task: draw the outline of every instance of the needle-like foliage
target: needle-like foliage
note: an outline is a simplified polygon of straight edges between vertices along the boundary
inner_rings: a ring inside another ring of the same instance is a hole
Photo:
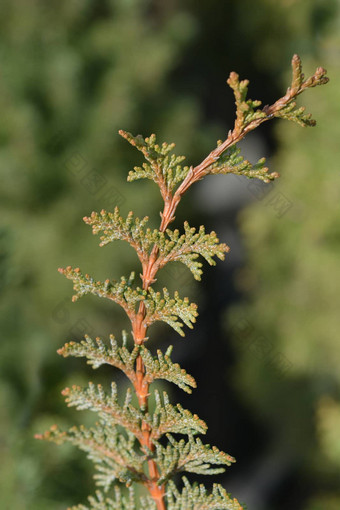
[[[157,272],[170,262],[180,262],[188,267],[197,281],[203,275],[201,257],[210,265],[216,265],[216,258],[223,260],[229,249],[225,243],[220,243],[215,232],[206,233],[204,226],[193,227],[185,220],[183,231],[169,229],[181,198],[193,183],[210,174],[235,174],[270,182],[278,177],[278,173],[269,173],[264,158],[253,164],[243,158],[236,144],[262,123],[275,117],[291,120],[304,127],[314,125],[315,121],[301,108],[296,106],[296,98],[306,89],[327,83],[326,71],[320,67],[310,78],[304,79],[299,58],[296,54],[292,60],[293,77],[285,95],[272,104],[260,108],[261,102],[247,98],[248,80],[239,80],[237,73],[231,73],[228,82],[234,93],[236,108],[236,120],[226,139],[217,143],[217,147],[197,166],[181,166],[185,157],[172,154],[174,144],[156,143],[156,135],[146,138],[123,131],[119,133],[144,156],[145,162],[128,173],[128,181],[144,178],[152,179],[159,188],[164,201],[160,227],[152,230],[147,226],[148,216],[138,219],[131,210],[125,219],[117,207],[111,212],[94,212],[84,220],[100,238],[100,246],[105,246],[116,240],[126,241],[134,249],[141,264],[141,284],[136,286],[134,273],[117,281],[109,279],[101,282],[69,266],[59,271],[73,282],[74,293],[73,302],[85,295],[94,295],[108,299],[124,309],[131,324],[133,344],[124,331],[121,343],[111,334],[108,342],[100,338],[94,340],[87,335],[79,342],[69,341],[57,352],[63,356],[84,357],[94,370],[106,364],[124,373],[130,384],[122,399],[116,383],[111,381],[111,391],[107,392],[102,385],[90,382],[86,388],[75,385],[62,391],[68,405],[84,411],[91,411],[97,415],[97,423],[89,428],[82,426],[63,431],[55,425],[48,431],[37,437],[58,443],[70,442],[85,452],[96,467],[95,482],[104,492],[98,490],[95,496],[90,496],[87,505],[74,506],[71,510],[241,510],[243,506],[229,495],[221,485],[214,484],[212,490],[208,490],[202,485],[192,484],[184,477],[182,489],[177,488],[173,480],[176,474],[186,472],[202,475],[217,475],[234,462],[234,458],[218,449],[202,442],[198,435],[206,433],[207,425],[197,415],[177,404],[172,404],[166,391],[161,392],[153,387],[156,380],[172,382],[189,394],[196,385],[195,379],[171,359],[172,345],[164,353],[158,349],[155,354],[145,346],[149,327],[157,321],[165,322],[184,337],[184,326],[192,328],[198,315],[197,306],[186,297],[182,298],[176,290],[172,297],[168,290],[155,288]],[[132,487],[138,483],[145,487],[147,495],[138,495]],[[128,492],[122,490],[122,484],[129,487]]]

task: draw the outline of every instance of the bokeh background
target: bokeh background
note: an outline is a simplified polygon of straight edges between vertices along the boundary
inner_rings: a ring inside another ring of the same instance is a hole
[[[267,186],[232,176],[215,176],[197,184],[183,200],[176,219],[178,227],[186,219],[198,227],[202,222],[232,248],[225,262],[206,269],[201,285],[195,285],[188,270],[175,264],[162,272],[158,281],[197,301],[200,313],[196,329],[182,340],[167,327],[155,329],[150,341],[163,348],[173,342],[175,358],[198,380],[198,389],[189,397],[171,387],[171,395],[208,422],[208,440],[237,458],[237,464],[215,479],[252,510],[338,510],[340,506],[340,363],[339,316],[340,180],[338,164],[340,97],[340,5],[338,0],[107,0],[2,0],[0,7],[0,198],[0,507],[6,510],[60,510],[85,500],[93,489],[91,463],[75,449],[37,442],[32,436],[55,422],[66,427],[89,418],[65,407],[60,390],[70,384],[111,378],[110,370],[95,373],[80,360],[62,359],[55,352],[66,340],[80,339],[85,332],[98,337],[129,327],[119,309],[90,296],[72,305],[70,284],[56,270],[70,263],[99,278],[117,278],[138,268],[134,252],[121,243],[101,249],[81,218],[93,210],[120,208],[125,215],[132,207],[138,215],[149,215],[156,226],[161,200],[153,182],[126,183],[127,170],[140,162],[140,155],[116,134],[119,128],[146,135],[156,132],[160,140],[175,141],[177,154],[186,154],[191,165],[199,162],[232,127],[234,112],[233,97],[225,82],[231,69],[251,80],[250,96],[267,104],[280,97],[288,84],[292,53],[300,53],[307,74],[320,64],[328,69],[331,83],[306,93],[301,100],[318,121],[316,129],[304,129],[283,121],[269,122],[241,144],[245,155],[252,160],[267,155],[271,171],[281,172],[280,182]]]

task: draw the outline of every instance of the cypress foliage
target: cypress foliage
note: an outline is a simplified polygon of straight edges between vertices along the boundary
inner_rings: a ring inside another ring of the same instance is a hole
[[[236,112],[235,125],[226,138],[197,166],[181,166],[185,157],[172,154],[174,144],[157,144],[155,134],[146,139],[120,130],[121,135],[142,153],[147,162],[129,173],[128,180],[147,178],[157,183],[164,203],[159,230],[147,228],[148,218],[138,219],[130,212],[125,220],[116,207],[113,213],[103,211],[84,218],[85,223],[91,226],[94,234],[100,234],[100,246],[104,246],[115,240],[125,240],[134,248],[141,263],[141,286],[136,286],[134,273],[116,282],[108,279],[103,282],[97,281],[77,268],[68,267],[58,270],[73,282],[75,293],[73,301],[87,294],[93,294],[113,301],[122,307],[130,320],[134,345],[129,348],[127,335],[124,331],[120,343],[112,334],[108,343],[98,337],[94,342],[88,335],[80,343],[70,342],[58,351],[62,356],[84,357],[94,369],[106,364],[116,367],[126,375],[132,386],[127,389],[122,404],[116,382],[111,382],[111,393],[105,392],[102,386],[89,383],[87,388],[75,386],[63,390],[67,405],[96,413],[98,420],[94,427],[88,428],[82,426],[63,431],[56,426],[38,437],[59,443],[70,442],[86,452],[96,467],[95,481],[99,488],[95,496],[89,498],[88,506],[80,505],[72,509],[123,510],[145,509],[170,510],[198,510],[213,509],[242,510],[243,506],[230,496],[221,485],[215,484],[210,492],[202,485],[192,484],[183,476],[181,488],[177,488],[172,479],[177,473],[218,474],[234,462],[234,458],[194,436],[206,433],[207,426],[200,418],[179,404],[173,405],[166,392],[161,393],[149,386],[157,379],[169,380],[190,394],[196,383],[192,376],[171,360],[171,345],[164,354],[159,349],[155,357],[147,347],[149,327],[156,321],[164,321],[184,337],[184,326],[192,328],[197,316],[197,306],[186,297],[182,298],[176,290],[173,297],[165,287],[161,292],[154,289],[157,272],[170,261],[184,262],[198,281],[202,276],[202,264],[196,260],[201,256],[211,265],[216,263],[214,257],[223,260],[229,248],[218,240],[215,232],[206,234],[203,225],[197,230],[185,222],[183,233],[168,228],[175,217],[176,209],[183,195],[193,183],[209,174],[232,173],[268,182],[278,177],[277,173],[269,173],[262,158],[255,166],[242,158],[236,144],[262,123],[275,117],[291,120],[303,126],[313,126],[316,122],[301,108],[297,108],[295,98],[305,90],[328,82],[324,68],[318,68],[313,76],[304,80],[299,57],[295,55],[292,61],[293,75],[291,85],[284,96],[271,105],[260,108],[261,102],[247,99],[248,80],[239,81],[237,73],[231,73],[228,82],[235,94]],[[132,486],[137,483],[144,485],[150,495],[138,498]],[[149,399],[152,395],[156,405],[152,412],[149,408]],[[130,488],[128,494],[121,490],[120,482]],[[133,393],[137,395],[138,405],[132,402]],[[185,435],[184,439],[176,439],[173,434]]]

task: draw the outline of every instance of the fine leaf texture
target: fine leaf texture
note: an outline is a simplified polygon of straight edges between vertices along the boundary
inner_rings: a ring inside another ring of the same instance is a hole
[[[212,465],[217,465],[230,466],[236,459],[214,447],[203,443],[199,438],[195,438],[191,435],[188,436],[188,440],[183,439],[176,441],[170,434],[166,434],[169,442],[166,447],[156,443],[156,461],[161,471],[161,477],[158,483],[163,483],[172,478],[177,473],[185,471],[205,475],[212,475],[221,473],[225,471],[224,467],[216,468]]]
[[[133,407],[130,402],[132,397],[130,389],[127,390],[124,405],[122,406],[118,403],[117,386],[113,381],[111,384],[111,395],[108,395],[100,384],[96,385],[90,382],[87,388],[84,389],[75,385],[70,388],[66,388],[61,392],[66,398],[67,405],[70,407],[75,407],[79,410],[90,410],[99,414],[99,416],[105,424],[120,425],[133,434],[138,438],[142,438],[142,433],[140,427],[140,420],[143,418],[142,413]]]
[[[140,510],[156,510],[156,504],[149,496],[139,498],[139,507],[136,506],[136,500],[133,488],[130,487],[128,495],[123,495],[120,487],[116,486],[114,488],[114,498],[104,496],[100,491],[96,491],[96,497],[91,496],[88,498],[89,502],[89,505],[79,505],[71,507],[69,510],[136,510],[137,507]]]
[[[156,137],[153,133],[149,138],[144,138],[140,135],[135,136],[120,129],[119,134],[127,140],[132,145],[142,152],[147,162],[142,164],[142,167],[135,166],[134,170],[129,172],[128,181],[133,181],[137,179],[146,178],[150,179],[157,183],[164,199],[178,184],[184,180],[190,169],[188,166],[182,166],[181,164],[185,157],[175,155],[170,153],[175,147],[174,143],[169,144],[164,142],[160,146],[156,142]]]
[[[162,402],[159,391],[155,390],[155,396],[156,406],[152,416],[148,414],[145,416],[145,420],[152,426],[151,438],[154,440],[158,440],[163,435],[167,433],[196,434],[204,434],[208,428],[205,422],[196,415],[185,409],[179,404],[173,406],[170,402],[167,392],[163,392],[164,405]]]
[[[154,390],[155,406],[153,410],[149,407],[150,386],[157,378],[176,384],[189,394],[196,385],[195,379],[171,359],[171,345],[164,354],[159,349],[155,357],[144,345],[148,327],[157,321],[163,321],[184,337],[183,325],[192,328],[197,316],[197,306],[186,297],[182,299],[176,291],[172,297],[165,287],[160,293],[152,288],[158,270],[170,262],[180,262],[186,265],[196,280],[200,280],[202,273],[200,256],[211,265],[216,265],[215,256],[222,261],[230,248],[219,241],[215,232],[206,233],[204,227],[194,228],[185,222],[183,232],[167,228],[175,218],[175,212],[181,198],[192,184],[208,174],[233,174],[270,182],[278,177],[277,173],[268,173],[264,158],[253,164],[243,158],[237,145],[248,133],[264,122],[276,117],[290,120],[302,126],[314,126],[315,122],[303,107],[297,107],[296,99],[303,91],[328,82],[325,69],[319,67],[310,78],[305,79],[299,57],[295,54],[292,60],[292,81],[284,96],[271,105],[261,106],[261,102],[247,98],[249,80],[240,81],[238,74],[232,71],[227,82],[234,92],[236,108],[235,125],[224,141],[219,141],[216,148],[196,167],[182,166],[185,157],[173,155],[174,144],[158,144],[155,135],[145,138],[120,130],[120,135],[143,154],[146,161],[128,174],[128,181],[144,178],[153,180],[158,186],[164,201],[164,208],[160,230],[147,228],[148,217],[137,218],[131,210],[126,217],[121,216],[118,206],[111,212],[94,212],[84,220],[100,238],[100,247],[117,240],[127,241],[136,252],[142,266],[143,288],[133,287],[135,275],[115,281],[96,281],[78,268],[68,267],[58,270],[74,283],[73,301],[89,293],[109,299],[122,306],[131,321],[137,345],[128,348],[126,332],[120,345],[111,334],[109,346],[100,338],[93,339],[86,335],[80,342],[69,342],[57,352],[63,356],[84,357],[94,369],[106,364],[121,370],[130,380],[136,391],[137,408],[132,405],[132,390],[126,390],[124,403],[120,403],[116,383],[111,383],[111,393],[106,393],[101,385],[90,382],[86,388],[75,385],[62,391],[67,404],[81,410],[89,410],[97,414],[98,422],[89,429],[81,425],[62,432],[55,425],[46,433],[37,437],[59,443],[69,442],[86,452],[96,467],[95,482],[106,494],[110,490],[113,495],[105,495],[100,491],[89,498],[89,506],[79,505],[70,510],[155,510],[158,505],[149,496],[137,498],[130,485],[135,482],[142,483],[156,501],[165,496],[166,510],[244,510],[242,506],[216,483],[210,492],[203,485],[191,484],[183,477],[183,488],[178,489],[172,480],[178,473],[186,472],[204,475],[220,473],[234,461],[233,457],[201,441],[196,435],[206,433],[206,423],[179,404],[171,404],[167,393]],[[115,484],[117,480],[130,488],[122,490]],[[188,437],[178,440],[171,434],[181,434]]]
[[[145,346],[140,346],[140,352],[145,368],[145,380],[150,384],[157,379],[163,379],[175,384],[188,393],[192,392],[192,388],[196,388],[196,382],[194,378],[185,371],[185,369],[182,369],[178,363],[173,363],[171,359],[172,346],[169,347],[164,355],[160,350],[157,350],[157,357],[154,357],[151,353]]]
[[[147,234],[144,230],[148,220],[147,216],[141,220],[130,211],[126,219],[120,216],[119,208],[115,207],[113,214],[102,209],[101,213],[92,212],[91,216],[83,218],[84,222],[92,227],[93,234],[101,234],[100,241],[100,246],[104,246],[115,240],[125,240],[135,249],[138,256],[142,263],[146,260],[151,247],[154,241],[149,228]]]
[[[88,429],[83,426],[77,427],[75,426],[67,431],[61,431],[56,425],[38,438],[52,441],[58,444],[69,442],[76,446],[87,453],[89,459],[93,461],[98,472],[94,477],[98,486],[102,486],[106,492],[112,484],[117,479],[128,486],[133,482],[142,482],[145,478],[143,471],[144,455],[138,455],[134,450],[136,442],[135,436],[131,433],[127,433],[127,437],[117,431],[117,428],[112,425],[108,426],[102,423],[97,423],[95,427]]]
[[[245,507],[240,505],[236,499],[231,498],[222,486],[218,484],[214,484],[211,492],[209,493],[203,484],[197,485],[198,484],[191,485],[185,477],[182,478],[184,485],[182,492],[178,490],[173,482],[169,481],[167,493],[168,510],[245,510]]]
[[[165,266],[168,262],[177,261],[184,263],[190,269],[197,280],[201,280],[202,264],[196,260],[200,255],[211,265],[215,265],[214,256],[224,261],[225,255],[230,249],[224,243],[220,243],[214,230],[206,235],[204,226],[200,226],[198,231],[186,221],[184,225],[184,233],[180,234],[178,229],[174,230],[168,229],[164,232],[154,229],[145,228],[149,217],[145,217],[141,220],[130,212],[125,220],[121,215],[117,206],[112,214],[102,210],[100,214],[93,212],[90,217],[85,217],[83,221],[92,226],[93,234],[100,234],[100,246],[104,246],[115,240],[125,240],[134,248],[142,264],[146,262],[152,248],[155,244],[159,251],[155,265],[159,269]],[[249,162],[245,162],[241,157],[229,156],[231,172],[251,175],[259,178],[270,179],[267,174],[256,166],[251,166]],[[221,160],[210,167],[210,173],[228,173],[228,168],[222,166],[222,158]],[[247,169],[247,165],[252,168]]]
[[[163,293],[154,291],[151,287],[146,291],[138,287],[132,289],[132,285],[134,278],[134,273],[131,274],[128,280],[122,276],[120,282],[114,282],[107,280],[104,282],[96,281],[88,275],[81,273],[79,268],[74,269],[69,266],[64,269],[59,269],[59,272],[63,274],[69,279],[73,281],[73,287],[76,292],[72,299],[74,301],[87,294],[92,294],[109,299],[120,305],[124,309],[132,321],[136,315],[136,304],[143,300],[146,308],[146,315],[143,322],[147,327],[157,321],[162,321],[167,323],[177,332],[182,336],[186,336],[182,328],[183,323],[192,329],[198,315],[196,304],[190,303],[187,297],[181,299],[177,291],[174,293],[174,297],[171,297],[167,289],[163,287]]]
[[[268,169],[265,165],[265,158],[262,158],[254,165],[240,155],[240,149],[235,145],[233,145],[222,154],[217,161],[208,167],[206,173],[213,174],[231,174],[244,176],[248,178],[256,178],[266,183],[267,183],[279,177],[279,174],[275,172],[268,173]],[[217,144],[218,148],[222,143],[220,139]]]
[[[246,133],[260,125],[263,122],[275,117],[286,119],[295,122],[304,127],[309,126],[315,126],[316,122],[311,118],[311,114],[305,114],[305,107],[296,108],[296,97],[307,89],[320,85],[326,84],[329,80],[326,74],[326,70],[320,67],[316,69],[314,74],[305,80],[302,71],[302,66],[301,61],[298,55],[294,55],[292,59],[292,80],[291,85],[287,90],[286,94],[270,106],[266,106],[260,109],[261,101],[248,99],[247,96],[249,81],[245,80],[239,81],[239,77],[237,73],[231,72],[227,82],[234,92],[236,108],[236,118],[234,132],[236,137],[243,132]]]
[[[163,288],[163,296],[160,292],[156,292],[150,287],[148,294],[148,298],[144,301],[147,313],[143,322],[148,326],[157,321],[162,321],[168,324],[178,333],[182,336],[186,336],[182,328],[183,324],[192,329],[198,315],[196,303],[190,303],[187,297],[181,299],[177,291],[174,294],[173,299],[166,288]],[[177,319],[181,319],[184,323],[182,323]]]
[[[138,287],[134,290],[132,286],[135,276],[134,272],[131,273],[129,278],[121,277],[120,283],[108,279],[104,282],[96,281],[87,274],[83,274],[78,267],[74,269],[70,266],[69,266],[64,269],[60,267],[59,272],[64,275],[69,279],[73,281],[73,287],[76,293],[72,298],[73,303],[79,298],[88,294],[92,294],[112,300],[121,306],[126,312],[131,319],[135,316],[135,312],[136,304],[145,298],[145,292]]]
[[[135,345],[130,351],[127,346],[127,333],[123,331],[123,337],[122,346],[119,346],[117,341],[113,335],[110,335],[110,347],[107,346],[101,338],[97,337],[94,342],[88,335],[85,335],[85,340],[78,342],[71,342],[67,343],[60,349],[56,352],[65,357],[71,356],[78,357],[86,357],[88,363],[95,369],[104,364],[108,364],[117,368],[124,372],[126,376],[130,379],[133,384],[136,380],[135,367],[135,362],[139,352],[139,346]]]
[[[181,235],[178,229],[174,230],[167,229],[165,234],[160,232],[156,243],[159,249],[159,257],[156,263],[159,268],[164,267],[168,262],[177,261],[181,262],[189,268],[196,280],[200,280],[202,272],[202,264],[196,260],[201,255],[211,266],[217,264],[213,258],[215,256],[222,260],[225,258],[225,253],[229,252],[229,247],[223,243],[219,243],[219,239],[214,231],[206,235],[204,226],[200,226],[198,231],[193,227],[191,227],[187,221],[184,224],[184,233]]]

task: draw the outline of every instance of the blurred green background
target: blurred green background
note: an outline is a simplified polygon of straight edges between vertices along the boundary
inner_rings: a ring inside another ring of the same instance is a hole
[[[306,73],[312,74],[318,64],[327,68],[331,81],[326,87],[307,92],[301,100],[318,121],[316,129],[304,129],[281,121],[264,126],[243,145],[247,158],[268,156],[270,168],[281,173],[279,182],[265,187],[230,176],[205,179],[184,199],[176,220],[215,229],[232,250],[226,261],[206,270],[202,284],[196,287],[186,269],[175,266],[165,270],[158,281],[197,300],[201,314],[195,330],[182,341],[164,327],[157,347],[174,343],[175,358],[198,380],[198,390],[188,397],[172,389],[173,399],[181,402],[209,422],[208,440],[235,456],[239,462],[224,475],[213,477],[253,510],[338,510],[340,506],[340,376],[339,315],[340,181],[337,159],[340,131],[340,13],[338,0],[199,0],[96,0],[3,0],[0,5],[0,170],[1,174],[0,267],[0,507],[6,510],[60,510],[84,500],[93,489],[91,464],[76,449],[41,443],[32,438],[55,421],[66,427],[88,418],[65,407],[60,391],[63,387],[95,378],[110,379],[110,370],[94,374],[79,360],[62,360],[55,352],[66,340],[80,339],[85,332],[98,337],[129,327],[119,309],[90,296],[72,305],[70,284],[56,273],[59,266],[76,265],[98,278],[119,277],[138,267],[134,253],[122,243],[101,249],[81,218],[89,212],[119,205],[125,215],[131,208],[139,215],[149,215],[156,226],[161,200],[153,182],[126,183],[126,174],[141,158],[117,133],[120,128],[147,135],[155,131],[161,141],[176,142],[176,153],[187,155],[189,163],[198,163],[233,126],[234,98],[224,82],[232,69],[251,80],[250,96],[269,104],[284,92],[289,80],[291,54],[300,53]]]

